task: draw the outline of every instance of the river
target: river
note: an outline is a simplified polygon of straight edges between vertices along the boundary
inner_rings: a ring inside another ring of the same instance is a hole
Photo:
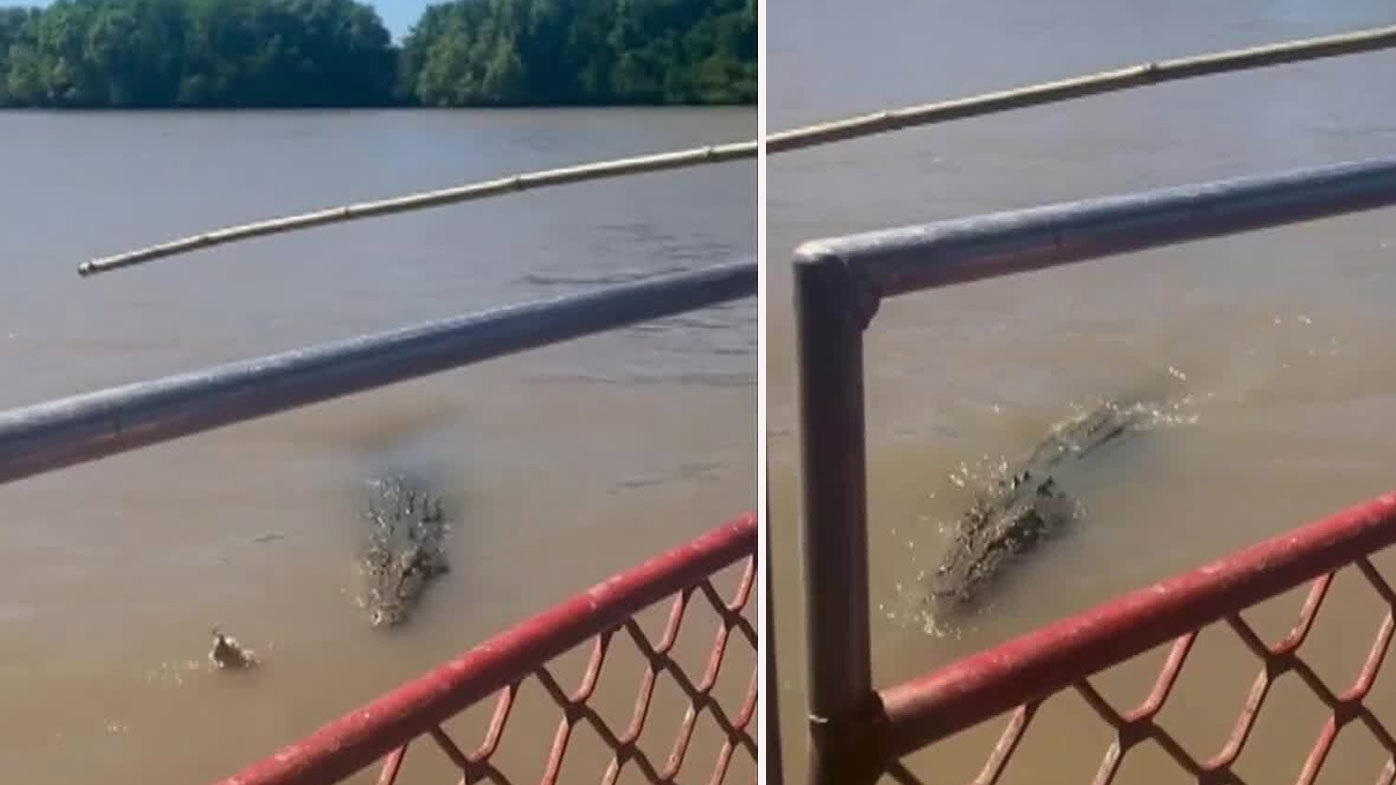
[[[756,307],[751,299],[419,380],[0,487],[0,767],[13,782],[200,782],[224,776],[408,678],[621,569],[681,543],[755,505]],[[755,166],[748,162],[556,189],[238,244],[84,281],[74,270],[85,259],[217,226],[537,169],[755,136],[751,110],[621,110],[281,112],[1,113],[0,402],[4,408],[478,310],[750,257],[755,253]],[[386,633],[371,629],[356,603],[355,553],[367,530],[358,516],[366,478],[399,468],[434,478],[455,513],[449,544],[451,572],[435,583],[409,625]],[[541,767],[558,715],[534,683],[501,757]],[[265,666],[243,678],[209,670],[205,657],[216,624],[261,654]],[[604,688],[628,706],[639,674],[635,673]],[[730,674],[744,692],[753,657],[749,651]],[[601,765],[599,748],[575,752],[578,765]]]
[[[883,687],[1392,488],[1396,443],[1383,426],[1396,420],[1396,367],[1389,345],[1396,328],[1396,213],[1385,210],[886,300],[866,338],[874,681]],[[893,134],[772,158],[768,166],[769,344],[769,432],[779,677],[788,781],[803,777],[803,627],[798,548],[793,346],[789,257],[802,240],[992,211],[1390,154],[1396,147],[1396,105],[1380,99],[1396,75],[1396,57],[1390,51],[1160,86]],[[1159,59],[1393,23],[1390,3],[1283,0],[1163,3],[1003,0],[981,3],[813,0],[772,6],[769,21],[769,128],[776,130],[857,113],[963,96]],[[1121,446],[1073,488],[1084,514],[1069,531],[1005,573],[975,613],[931,631],[920,609],[923,575],[937,564],[946,542],[942,531],[966,508],[981,466],[1020,456],[1075,407],[1168,380],[1180,421]],[[1260,665],[1229,630],[1207,630],[1159,720],[1202,760],[1220,751]],[[1002,781],[1039,784],[1090,781],[1111,739],[1110,729],[1073,693],[1045,704]],[[1292,673],[1273,689],[1236,769],[1250,781],[1293,781],[1327,713]],[[1383,605],[1357,575],[1341,574],[1304,652],[1339,692],[1352,680],[1378,626]],[[1002,720],[906,761],[927,783],[970,781],[988,756]],[[1326,781],[1373,779],[1385,757],[1356,723],[1344,730],[1325,771]],[[1193,781],[1155,745],[1147,742],[1127,756],[1118,782]],[[1140,701],[1162,660],[1158,652],[1103,679],[1121,711]],[[1272,641],[1295,620],[1296,594],[1249,614]],[[1372,706],[1395,709],[1385,673]]]

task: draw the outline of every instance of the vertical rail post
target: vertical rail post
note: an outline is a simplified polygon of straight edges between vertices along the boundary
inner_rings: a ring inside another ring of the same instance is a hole
[[[877,292],[839,257],[814,244],[797,250],[794,273],[797,313],[802,474],[802,542],[806,604],[810,770],[811,785],[870,785],[881,772],[881,708],[871,682],[862,334],[878,305]]]
[[[767,785],[784,785],[784,774],[781,743],[781,727],[778,696],[780,687],[778,675],[775,642],[773,577],[773,554],[771,546],[769,482],[768,478],[764,534],[766,554],[763,564],[765,575],[765,637],[763,643],[766,659],[766,683],[762,694],[765,706],[764,733],[762,753]],[[765,475],[769,478],[769,469]]]

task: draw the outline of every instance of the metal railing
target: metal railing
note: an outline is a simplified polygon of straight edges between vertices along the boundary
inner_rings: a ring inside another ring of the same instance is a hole
[[[1187,573],[1162,581],[945,667],[930,675],[880,691],[885,723],[882,751],[889,773],[903,784],[920,781],[896,758],[1008,711],[1014,712],[975,782],[997,782],[1043,701],[1064,690],[1075,689],[1095,715],[1114,731],[1114,739],[1105,751],[1093,782],[1097,785],[1112,783],[1129,751],[1145,741],[1154,741],[1180,768],[1202,782],[1243,782],[1234,766],[1277,679],[1293,671],[1328,713],[1297,780],[1301,785],[1315,781],[1344,725],[1361,720],[1389,757],[1376,781],[1389,784],[1396,775],[1396,740],[1380,717],[1365,703],[1391,642],[1396,594],[1368,557],[1396,543],[1396,494],[1390,494],[1274,538]],[[1223,620],[1261,666],[1245,702],[1215,754],[1205,758],[1190,752],[1158,719],[1201,632],[1207,626]],[[1353,566],[1387,608],[1358,673],[1346,688],[1333,689],[1299,654],[1339,570]],[[1170,651],[1146,698],[1131,710],[1119,711],[1091,682],[1089,677],[1172,640]],[[1293,628],[1278,642],[1269,645],[1240,612],[1312,579],[1311,586]]]
[[[754,295],[758,283],[755,261],[722,265],[525,305],[508,307],[307,348],[170,377],[128,385],[0,413],[0,483],[207,430],[514,353]]]
[[[683,769],[697,724],[706,711],[723,737],[709,776],[710,785],[723,783],[735,753],[744,749],[755,764],[758,746],[751,732],[757,704],[756,634],[753,622],[744,616],[756,582],[757,518],[752,513],[634,569],[621,573],[348,714],[218,785],[329,785],[381,762],[379,785],[395,785],[411,742],[428,736],[459,771],[465,784],[485,780],[505,784],[517,781],[493,762],[524,680],[536,678],[562,715],[550,748],[538,741],[539,759],[547,752],[541,785],[559,783],[574,730],[584,722],[594,730],[612,755],[600,782],[613,785],[627,765],[634,765],[650,783],[673,783]],[[632,714],[624,728],[612,727],[602,715],[589,707],[616,636],[629,637],[646,662]],[[685,713],[664,763],[652,760],[638,742],[647,725],[658,679],[666,673],[678,684],[686,702]],[[671,653],[694,597],[702,597],[720,617],[705,670],[695,682]],[[712,694],[734,633],[752,648],[752,671],[744,699],[729,715]],[[472,753],[466,753],[441,726],[446,720],[497,694],[494,712],[483,739]],[[547,663],[588,640],[592,641],[590,659],[578,684],[570,693],[549,669]],[[660,641],[652,641],[634,618],[638,613],[671,597],[671,607]],[[744,559],[742,579],[730,598],[723,598],[709,580],[715,572]]]
[[[898,756],[1017,705],[1019,735],[1039,700],[1060,688],[1085,684],[1086,677],[1152,646],[1236,612],[1259,599],[1355,561],[1384,596],[1391,597],[1362,557],[1396,540],[1396,514],[1391,497],[1208,568],[1118,601],[905,685],[879,691],[871,683],[865,439],[862,335],[885,297],[1209,237],[1220,236],[1396,204],[1396,157],[1382,159],[959,219],[808,243],[798,249],[795,262],[802,462],[802,543],[805,580],[811,777],[817,783],[867,783],[888,770],[909,780],[910,774],[894,765]],[[1133,714],[1114,714],[1125,750],[1158,707],[1148,703]],[[1294,643],[1268,649],[1237,629],[1270,667],[1292,667]],[[1334,698],[1336,716],[1349,720],[1362,690]],[[1221,757],[1196,771],[1224,772],[1229,763]],[[1171,667],[1180,667],[1187,645],[1180,642]],[[1009,734],[1000,753],[1010,755],[1017,737]],[[1155,698],[1167,696],[1164,678]],[[995,781],[991,765],[982,781]]]
[[[498,636],[225,781],[226,785],[320,785],[339,781],[383,759],[380,785],[395,783],[409,743],[418,736],[430,736],[466,781],[514,782],[494,761],[522,683],[535,679],[563,714],[547,758],[543,784],[557,782],[575,727],[586,722],[611,751],[611,764],[601,781],[612,784],[630,764],[652,783],[671,783],[683,768],[698,722],[709,716],[723,739],[709,781],[721,784],[736,752],[746,750],[755,766],[757,744],[750,730],[757,703],[756,664],[740,706],[724,708],[713,690],[734,636],[747,642],[756,660],[757,636],[753,622],[745,617],[756,581],[757,519],[752,512],[650,562],[623,573]],[[0,484],[149,445],[525,350],[751,296],[757,291],[757,264],[744,261],[536,303],[473,314],[96,392],[0,413]],[[628,726],[614,729],[589,704],[618,633],[629,639],[647,664]],[[667,674],[684,695],[687,706],[667,759],[655,762],[638,742],[650,716],[656,685]],[[704,670],[694,679],[674,656],[679,629],[698,596],[720,619]],[[486,737],[474,753],[464,753],[441,727],[447,719],[499,693]],[[592,655],[580,685],[568,694],[549,669],[549,662],[590,639]],[[657,642],[649,639],[635,615],[672,596],[668,622]],[[730,598],[722,598],[712,582],[715,573],[744,560],[744,573]]]

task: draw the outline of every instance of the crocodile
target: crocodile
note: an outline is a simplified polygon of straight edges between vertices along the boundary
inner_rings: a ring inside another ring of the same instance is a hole
[[[444,542],[449,527],[441,499],[432,493],[423,482],[403,475],[392,475],[370,482],[371,494],[364,514],[369,528],[367,543],[360,555],[360,566],[364,579],[364,588],[360,602],[367,610],[373,627],[392,627],[406,622],[419,603],[429,582],[448,571]]]
[[[1105,447],[1138,432],[1156,410],[1145,405],[1110,402],[1056,426],[1024,460],[999,475],[975,495],[975,499],[950,532],[948,549],[928,582],[927,595],[933,618],[966,607],[1009,558],[1028,552],[1078,516],[1079,503],[1061,487],[1058,478],[1060,471]]]

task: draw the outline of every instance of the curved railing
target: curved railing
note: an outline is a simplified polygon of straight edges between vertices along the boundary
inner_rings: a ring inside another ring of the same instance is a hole
[[[795,265],[801,422],[804,568],[806,587],[809,721],[813,782],[866,784],[886,773],[906,783],[918,780],[899,758],[1007,710],[1016,712],[976,783],[996,783],[1043,698],[1072,687],[1117,734],[1095,782],[1111,783],[1124,754],[1143,739],[1154,739],[1199,783],[1238,780],[1233,765],[1271,685],[1280,674],[1294,670],[1331,713],[1299,780],[1313,782],[1341,726],[1360,718],[1393,757],[1396,746],[1382,721],[1362,703],[1391,638],[1393,593],[1366,557],[1396,541],[1396,495],[1381,499],[1123,598],[902,685],[877,690],[872,682],[870,649],[863,358],[863,336],[884,297],[1396,204],[1396,156],[1378,159],[959,219],[807,243],[798,250]],[[1189,753],[1154,722],[1200,629],[1223,618],[1263,665],[1261,675],[1223,750],[1207,760]],[[1353,564],[1389,607],[1361,675],[1346,691],[1329,688],[1296,654],[1336,570]],[[1116,710],[1090,685],[1089,676],[1174,638],[1174,648],[1148,699],[1129,713]],[[1317,578],[1295,632],[1276,645],[1266,645],[1239,613],[1260,600]],[[1396,764],[1389,759],[1382,775],[1390,783]]]

